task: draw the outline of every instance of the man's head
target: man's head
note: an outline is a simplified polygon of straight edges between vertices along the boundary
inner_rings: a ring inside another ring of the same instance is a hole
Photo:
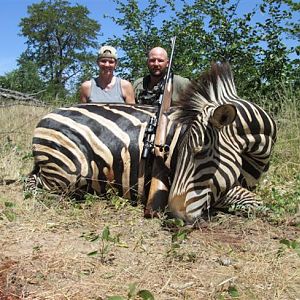
[[[167,54],[166,50],[160,47],[156,47],[152,49],[151,49],[149,53],[148,52],[147,64],[150,74],[155,77],[160,77],[164,76],[167,70],[167,68],[169,64],[168,54]]]

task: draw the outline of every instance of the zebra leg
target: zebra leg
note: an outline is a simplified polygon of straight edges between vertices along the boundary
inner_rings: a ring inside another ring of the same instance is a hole
[[[60,176],[56,173],[57,176],[50,176],[44,172],[42,170],[39,166],[35,165],[33,170],[26,178],[24,184],[24,191],[35,193],[37,192],[37,189],[41,189],[58,194],[72,196],[77,200],[83,199],[84,194],[92,191],[91,187],[87,180],[79,175],[70,175],[69,177],[65,176]]]
[[[229,190],[225,196],[221,198],[218,202],[214,204],[213,208],[237,211],[248,213],[255,211],[262,211],[266,210],[266,208],[263,204],[258,198],[256,194],[240,186],[235,186],[235,187]]]
[[[37,175],[39,172],[39,167],[35,165],[33,170],[26,176],[24,183],[23,190],[27,192],[35,192],[37,189],[42,187],[40,180],[39,182],[39,178]]]
[[[164,210],[167,205],[168,201],[169,191],[170,186],[169,183],[169,170],[166,166],[164,162],[163,157],[155,157],[152,172],[152,176],[151,180],[149,193],[147,203],[144,212],[144,217],[148,218],[151,217],[158,217],[158,212]]]

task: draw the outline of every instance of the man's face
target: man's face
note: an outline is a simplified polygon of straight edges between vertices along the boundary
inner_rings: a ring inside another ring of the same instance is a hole
[[[169,61],[165,54],[159,51],[155,51],[150,53],[147,62],[148,68],[151,75],[157,77],[162,77],[166,72],[169,62]]]

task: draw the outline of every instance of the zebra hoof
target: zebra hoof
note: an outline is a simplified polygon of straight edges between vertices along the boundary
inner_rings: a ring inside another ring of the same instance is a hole
[[[159,218],[158,212],[153,210],[154,209],[149,208],[145,208],[144,211],[144,217],[147,218]]]

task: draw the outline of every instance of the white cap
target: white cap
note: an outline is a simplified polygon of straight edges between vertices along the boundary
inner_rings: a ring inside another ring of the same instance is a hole
[[[102,46],[99,50],[98,54],[98,58],[115,58],[113,59],[117,60],[117,51],[114,47],[110,46]]]

